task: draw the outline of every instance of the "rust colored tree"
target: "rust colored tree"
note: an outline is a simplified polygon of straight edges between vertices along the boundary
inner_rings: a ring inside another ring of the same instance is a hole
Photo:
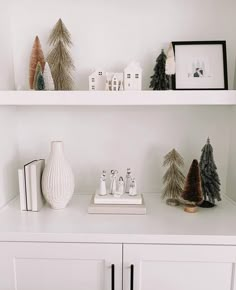
[[[39,36],[36,36],[33,46],[30,59],[29,76],[29,81],[30,89],[34,89],[35,76],[36,68],[39,61],[40,64],[43,72],[45,63],[44,55],[42,50],[40,41],[38,37]]]
[[[185,211],[190,212],[195,212],[196,210],[196,206],[197,204],[202,202],[203,200],[203,195],[201,187],[201,182],[199,165],[197,160],[195,158],[192,163],[187,176],[186,179],[183,193],[182,194],[182,198],[190,203],[185,207]]]

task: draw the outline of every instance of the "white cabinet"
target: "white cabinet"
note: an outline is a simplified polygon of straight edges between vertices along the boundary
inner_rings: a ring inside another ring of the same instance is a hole
[[[0,243],[0,290],[78,290],[110,290],[114,289],[118,290],[122,290],[122,246],[114,244],[87,244],[65,243],[11,243]]]
[[[236,260],[236,247],[216,246],[199,246],[177,245],[124,245],[124,290],[152,290],[156,289],[165,290],[207,290],[211,289],[218,290],[231,290],[235,289],[234,276],[234,264]]]
[[[151,290],[159,289],[164,290],[207,290],[211,289],[218,290],[235,290],[235,274],[236,246],[173,245],[135,244],[103,244],[81,243],[57,243],[1,242],[0,247],[0,290],[71,290],[79,289],[84,290]]]

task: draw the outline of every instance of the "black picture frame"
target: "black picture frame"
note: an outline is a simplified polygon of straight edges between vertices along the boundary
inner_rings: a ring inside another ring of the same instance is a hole
[[[175,57],[176,67],[176,73],[173,77],[172,81],[174,90],[228,90],[228,82],[227,61],[226,40],[216,40],[214,41],[173,41],[172,43]],[[204,70],[201,66],[205,66]],[[214,71],[213,65],[216,69]],[[198,68],[198,63],[200,65]]]

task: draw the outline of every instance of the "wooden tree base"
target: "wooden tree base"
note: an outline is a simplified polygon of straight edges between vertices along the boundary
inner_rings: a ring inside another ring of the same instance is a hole
[[[180,204],[180,203],[177,199],[171,198],[166,200],[166,204],[172,206],[179,206]]]
[[[184,210],[184,211],[189,213],[193,213],[197,212],[197,206],[193,205],[185,205]]]

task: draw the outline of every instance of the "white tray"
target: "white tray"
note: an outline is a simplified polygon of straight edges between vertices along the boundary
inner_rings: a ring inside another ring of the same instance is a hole
[[[131,196],[126,193],[125,193],[119,197],[115,197],[114,195],[110,194],[108,194],[103,196],[99,195],[96,191],[94,198],[94,204],[105,204],[124,205],[138,205],[142,204],[142,194],[138,194],[134,196]]]

